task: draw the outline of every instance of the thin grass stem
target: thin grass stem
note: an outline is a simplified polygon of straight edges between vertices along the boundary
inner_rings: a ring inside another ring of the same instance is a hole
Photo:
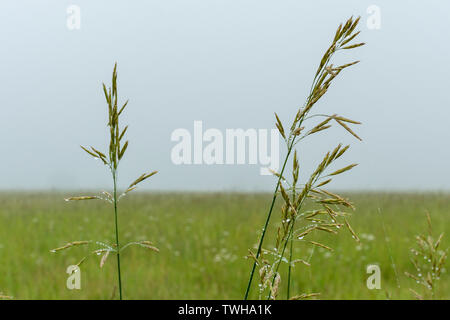
[[[118,277],[119,299],[122,300],[122,291],[121,274],[120,253],[119,231],[118,228],[118,218],[117,197],[117,176],[115,171],[113,169],[113,179],[114,183],[113,198],[114,203],[115,225],[115,232],[116,240],[117,252],[116,250],[117,256],[117,263]]]
[[[289,300],[290,296],[290,292],[291,276],[291,272],[292,266],[291,266],[293,254],[293,239],[291,239],[290,242],[290,251],[289,260],[288,273],[287,290],[287,295],[286,299]]]

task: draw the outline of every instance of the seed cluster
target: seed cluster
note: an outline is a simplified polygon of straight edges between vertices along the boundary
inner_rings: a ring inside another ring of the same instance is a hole
[[[108,121],[107,125],[109,129],[110,137],[108,156],[104,153],[93,147],[88,148],[81,146],[84,151],[96,159],[100,159],[109,169],[112,175],[113,185],[113,189],[112,193],[103,190],[101,196],[80,196],[70,197],[64,200],[69,201],[94,200],[104,200],[114,205],[115,233],[115,244],[108,244],[97,241],[77,241],[71,242],[61,247],[51,250],[51,252],[55,252],[67,249],[75,246],[88,245],[94,244],[96,248],[81,260],[78,265],[85,261],[90,255],[102,255],[99,265],[102,269],[111,252],[116,254],[117,258],[119,289],[120,300],[122,297],[122,290],[120,264],[120,253],[125,249],[132,245],[136,245],[156,252],[160,251],[149,241],[134,241],[121,246],[119,240],[118,211],[118,203],[121,198],[137,188],[139,184],[157,173],[157,171],[143,174],[130,184],[128,188],[119,196],[117,196],[117,172],[119,164],[125,153],[129,144],[128,140],[121,144],[128,128],[127,126],[120,130],[119,121],[120,117],[128,104],[128,99],[119,109],[118,102],[117,77],[117,64],[115,64],[112,76],[112,87],[107,88],[103,82],[103,90],[108,108]]]
[[[439,248],[444,235],[442,232],[436,240],[433,236],[433,233],[430,214],[427,212],[428,231],[428,235],[420,235],[416,236],[416,248],[411,249],[412,256],[411,260],[416,272],[413,274],[405,271],[405,275],[416,282],[416,283],[425,288],[425,294],[420,294],[411,288],[410,290],[416,298],[422,300],[426,298],[426,296],[430,296],[430,298],[434,298],[437,283],[440,279],[441,274],[443,271],[447,256],[446,252]]]

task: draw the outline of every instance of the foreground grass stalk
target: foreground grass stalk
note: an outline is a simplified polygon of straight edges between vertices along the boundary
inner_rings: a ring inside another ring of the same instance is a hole
[[[291,262],[292,264],[293,250],[293,241],[291,238],[290,243],[290,249],[289,258],[288,273],[287,290],[287,294],[286,299],[289,299],[290,297],[290,291],[291,277],[292,267]]]
[[[292,237],[294,230],[295,224],[295,220],[293,220],[291,224],[287,238],[287,241],[284,242],[284,245],[281,254],[281,258],[277,261],[275,270],[274,274],[275,274],[272,279],[272,286],[274,285],[276,278],[276,274],[277,274],[288,243],[289,241],[291,245],[290,251],[290,255],[288,263],[288,291],[288,295],[287,299],[289,299],[290,295],[291,272],[292,266],[293,241],[294,240]],[[303,197],[302,201],[299,206],[300,207],[302,206],[304,198]],[[271,299],[271,295],[269,292],[269,295],[267,299]],[[293,198],[295,198],[295,191],[293,191]]]
[[[276,113],[276,127],[286,142],[287,152],[281,171],[274,174],[278,177],[276,186],[258,245],[256,253],[250,252],[249,256],[254,260],[244,299],[248,299],[256,267],[260,266],[261,290],[269,288],[269,297],[275,298],[281,278],[278,272],[280,264],[283,260],[287,244],[291,243],[288,274],[288,298],[290,294],[290,284],[292,271],[293,243],[295,221],[303,216],[299,212],[306,198],[313,198],[315,202],[323,206],[326,213],[332,218],[330,223],[321,222],[311,227],[307,233],[301,235],[301,239],[312,230],[335,232],[329,228],[339,228],[336,218],[340,213],[332,210],[329,206],[337,206],[341,205],[351,207],[351,204],[341,197],[324,190],[317,188],[329,183],[331,179],[318,184],[318,180],[323,178],[322,173],[327,169],[329,165],[342,155],[349,147],[340,145],[326,155],[316,170],[304,186],[300,193],[296,194],[296,185],[299,175],[298,171],[299,165],[295,152],[293,177],[294,183],[285,190],[282,183],[288,183],[284,176],[286,164],[296,144],[307,137],[330,128],[332,119],[356,138],[361,140],[347,124],[359,124],[361,123],[336,115],[329,115],[317,114],[309,116],[313,107],[327,91],[332,82],[342,70],[360,62],[356,61],[336,67],[330,64],[333,56],[337,51],[352,49],[363,45],[365,43],[349,44],[359,33],[354,31],[360,19],[349,18],[345,24],[341,24],[337,30],[332,43],[323,56],[313,80],[309,94],[305,104],[297,113],[288,132],[285,131],[282,123]],[[263,244],[272,214],[277,196],[280,190],[285,202],[282,211],[282,225],[278,230],[276,252],[265,251],[278,258],[273,264],[268,263],[266,259],[261,259],[261,255],[264,253]],[[308,131],[302,126],[305,121],[315,117],[323,117],[326,118]],[[327,177],[339,174],[349,170],[356,165],[352,164],[328,175]],[[321,195],[313,197],[311,192]],[[321,244],[314,243],[320,246],[327,247]],[[288,194],[292,194],[292,199]]]
[[[121,275],[120,254],[120,243],[119,239],[118,220],[117,198],[117,177],[115,172],[113,172],[114,189],[113,190],[114,211],[115,217],[115,234],[116,238],[117,258],[118,282],[119,294],[119,299],[122,300],[122,286]]]
[[[297,184],[299,177],[299,172],[297,156],[297,152],[296,151],[294,155],[293,170],[293,174],[292,195],[292,202],[295,202],[297,196],[296,192]],[[288,264],[288,274],[287,291],[287,295],[286,299],[290,299],[290,290],[291,278],[292,268],[293,246],[293,240],[292,238],[288,238],[288,242],[290,243],[290,250]],[[292,223],[292,229],[294,228],[295,224],[295,219]]]
[[[247,300],[249,295],[252,282],[257,264],[257,260],[260,256],[264,239],[266,232],[272,213],[277,196],[280,183],[282,175],[285,169],[289,156],[291,149],[290,149],[284,161],[281,172],[280,176],[278,177],[278,181],[274,192],[272,200],[262,232],[261,237],[259,242],[255,260],[253,264],[248,283],[244,298],[244,300]]]
[[[118,104],[117,81],[117,63],[114,67],[112,78],[112,87],[107,88],[103,83],[103,90],[108,108],[108,123],[110,138],[108,155],[100,151],[93,147],[88,148],[81,146],[82,149],[91,156],[100,161],[110,170],[113,182],[113,187],[112,194],[108,192],[103,191],[101,196],[80,196],[67,198],[66,201],[95,200],[103,200],[113,205],[114,215],[114,222],[115,244],[108,244],[103,242],[88,240],[71,242],[61,247],[51,250],[53,252],[63,250],[74,246],[91,245],[93,244],[99,246],[88,255],[83,258],[78,264],[79,266],[89,255],[102,255],[100,262],[100,268],[102,268],[111,253],[116,254],[117,260],[117,273],[119,293],[119,300],[123,299],[121,264],[120,254],[125,249],[132,245],[136,245],[156,252],[160,251],[148,240],[137,241],[133,241],[121,246],[119,239],[119,230],[118,203],[121,198],[137,188],[138,184],[157,173],[157,171],[143,174],[130,184],[126,190],[119,196],[117,182],[119,164],[125,153],[129,145],[128,141],[121,143],[129,126],[120,129],[119,122],[120,116],[129,102],[127,101],[119,108]]]

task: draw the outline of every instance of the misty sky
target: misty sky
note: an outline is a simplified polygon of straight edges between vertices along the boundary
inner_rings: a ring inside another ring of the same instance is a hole
[[[351,149],[338,164],[360,163],[353,171],[337,178],[332,187],[336,189],[367,190],[450,190],[449,147],[450,127],[449,62],[450,1],[330,1],[201,0],[117,1],[105,0],[37,1],[5,0],[0,3],[0,75],[1,97],[0,138],[1,144],[0,189],[91,189],[107,187],[111,181],[106,168],[86,155],[78,145],[92,145],[106,151],[107,139],[106,116],[107,109],[101,88],[101,82],[109,83],[114,62],[118,62],[118,87],[122,100],[131,99],[122,123],[130,124],[128,135],[130,145],[120,172],[120,185],[124,186],[145,171],[160,170],[158,174],[141,188],[151,190],[271,190],[275,182],[273,177],[259,175],[260,165],[174,165],[170,156],[175,143],[169,138],[175,129],[184,128],[192,132],[195,119],[203,121],[204,129],[217,128],[269,129],[274,127],[274,111],[288,124],[305,100],[314,72],[338,25],[352,15],[362,15],[360,40],[369,43],[365,47],[338,55],[338,62],[363,61],[358,65],[342,73],[316,108],[319,113],[337,113],[364,122],[357,130],[364,142],[357,141],[340,128],[333,128],[329,135],[321,135],[299,145],[302,175],[309,173],[325,152],[340,143],[352,143]],[[68,30],[66,9],[71,4],[81,8],[81,30]],[[381,30],[370,30],[366,24],[370,4],[381,8]],[[281,153],[286,150],[280,141]]]

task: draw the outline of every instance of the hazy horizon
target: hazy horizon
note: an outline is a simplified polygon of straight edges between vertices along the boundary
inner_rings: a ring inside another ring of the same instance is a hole
[[[316,108],[319,113],[336,113],[363,122],[356,129],[364,141],[359,142],[340,128],[331,128],[333,134],[319,136],[299,145],[302,178],[311,171],[324,154],[339,143],[351,144],[351,148],[339,164],[360,163],[355,169],[336,178],[330,189],[353,191],[450,191],[450,149],[444,144],[449,135],[450,101],[445,60],[450,44],[444,40],[450,27],[450,4],[439,1],[404,3],[388,1],[319,1],[315,2],[248,0],[236,2],[214,0],[126,2],[74,0],[70,1],[5,1],[0,4],[1,49],[0,79],[3,115],[0,120],[2,155],[0,170],[0,190],[94,190],[110,188],[109,171],[97,161],[92,160],[79,146],[91,145],[105,151],[107,145],[106,108],[101,83],[109,84],[114,63],[118,62],[118,87],[121,102],[131,99],[122,124],[128,124],[130,145],[120,169],[120,187],[124,187],[144,172],[159,170],[158,174],[141,186],[139,190],[176,191],[271,191],[276,183],[273,177],[259,175],[260,165],[175,165],[171,160],[171,150],[177,144],[171,140],[171,132],[182,127],[193,133],[193,121],[202,120],[205,129],[274,129],[274,111],[287,125],[305,100],[314,72],[338,25],[352,15],[361,17],[359,41],[367,42],[366,46],[338,56],[338,63],[362,60],[359,64],[342,73]],[[72,4],[81,8],[80,30],[68,30],[66,9]],[[365,10],[375,4],[381,9],[381,28],[372,30],[366,24],[370,14]],[[285,153],[285,147],[280,140],[280,159]]]

